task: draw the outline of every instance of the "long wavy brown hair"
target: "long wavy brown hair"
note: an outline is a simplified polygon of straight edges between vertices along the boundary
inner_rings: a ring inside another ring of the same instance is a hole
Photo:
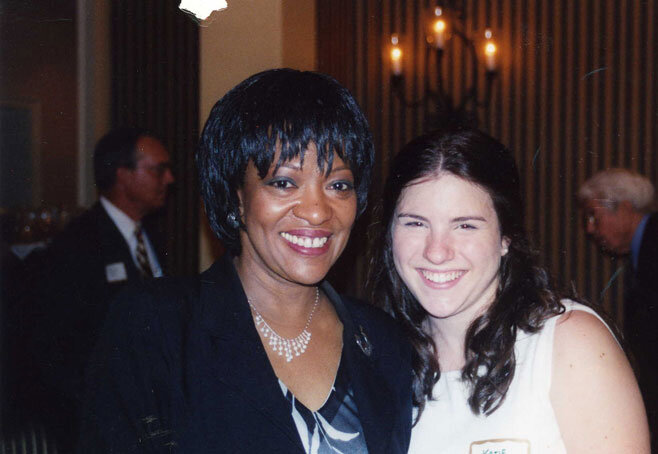
[[[414,403],[418,409],[417,418],[422,413],[427,399],[432,399],[432,389],[440,377],[439,353],[425,326],[429,315],[414,297],[400,277],[394,265],[391,230],[397,203],[404,188],[416,180],[434,175],[451,174],[476,184],[486,191],[491,198],[499,223],[502,236],[510,239],[509,253],[502,257],[499,272],[499,283],[495,299],[484,314],[474,319],[466,333],[465,352],[466,362],[462,370],[462,377],[470,386],[469,406],[475,414],[490,415],[502,404],[514,376],[516,364],[514,347],[518,330],[533,334],[541,329],[545,320],[565,310],[552,286],[548,273],[538,265],[537,253],[530,248],[524,227],[523,205],[520,195],[519,175],[512,155],[504,146],[489,136],[475,129],[457,127],[424,135],[407,144],[394,159],[391,172],[385,186],[383,199],[377,210],[377,220],[371,240],[370,269],[368,281],[373,301],[398,319],[414,348]]]

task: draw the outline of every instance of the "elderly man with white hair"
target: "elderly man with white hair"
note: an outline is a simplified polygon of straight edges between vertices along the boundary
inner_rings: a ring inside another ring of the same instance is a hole
[[[652,444],[654,450],[658,450],[656,440],[658,429],[658,221],[658,214],[655,210],[654,187],[648,178],[626,169],[610,169],[597,173],[583,184],[577,195],[585,214],[587,232],[608,253],[615,256],[629,256],[625,282],[625,314],[624,331],[635,358],[638,378],[645,400],[651,429],[653,433]]]

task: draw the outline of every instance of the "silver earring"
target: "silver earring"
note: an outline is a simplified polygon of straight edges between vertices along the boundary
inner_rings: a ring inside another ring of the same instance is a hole
[[[237,229],[238,227],[239,229],[239,223],[234,213],[230,213],[227,217],[227,220],[230,226]]]

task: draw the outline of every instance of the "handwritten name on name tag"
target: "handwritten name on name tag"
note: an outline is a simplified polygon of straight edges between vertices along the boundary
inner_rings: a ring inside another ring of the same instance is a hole
[[[471,443],[470,450],[470,454],[530,454],[530,444],[528,440],[508,439],[493,439],[491,440],[484,440]]]
[[[105,270],[106,278],[107,282],[116,282],[123,281],[127,279],[127,272],[125,266],[123,262],[119,262],[106,265]]]

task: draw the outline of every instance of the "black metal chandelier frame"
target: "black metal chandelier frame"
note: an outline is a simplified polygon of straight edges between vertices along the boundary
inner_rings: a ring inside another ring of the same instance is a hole
[[[409,109],[414,109],[422,108],[425,130],[430,129],[448,123],[459,122],[477,126],[481,108],[488,117],[494,82],[498,73],[493,60],[496,49],[491,40],[491,32],[488,26],[485,32],[485,46],[494,46],[484,71],[484,89],[483,98],[479,97],[479,83],[480,63],[476,46],[476,41],[468,36],[465,31],[464,11],[463,6],[455,6],[453,1],[451,5],[444,7],[437,6],[433,7],[434,14],[437,18],[441,18],[446,8],[450,8],[451,24],[451,34],[459,38],[472,64],[472,68],[470,76],[470,86],[465,89],[457,101],[445,88],[443,77],[443,61],[447,50],[436,45],[436,38],[427,37],[425,48],[425,59],[427,63],[423,76],[423,95],[417,99],[408,99],[405,92],[405,78],[402,71],[392,71],[391,78],[391,87],[402,106]],[[434,59],[436,67],[436,80],[433,88],[430,78],[431,53],[435,55]],[[392,49],[399,45],[399,35],[392,35]],[[391,50],[391,57],[393,60],[395,51]],[[396,63],[392,61],[392,69]]]

